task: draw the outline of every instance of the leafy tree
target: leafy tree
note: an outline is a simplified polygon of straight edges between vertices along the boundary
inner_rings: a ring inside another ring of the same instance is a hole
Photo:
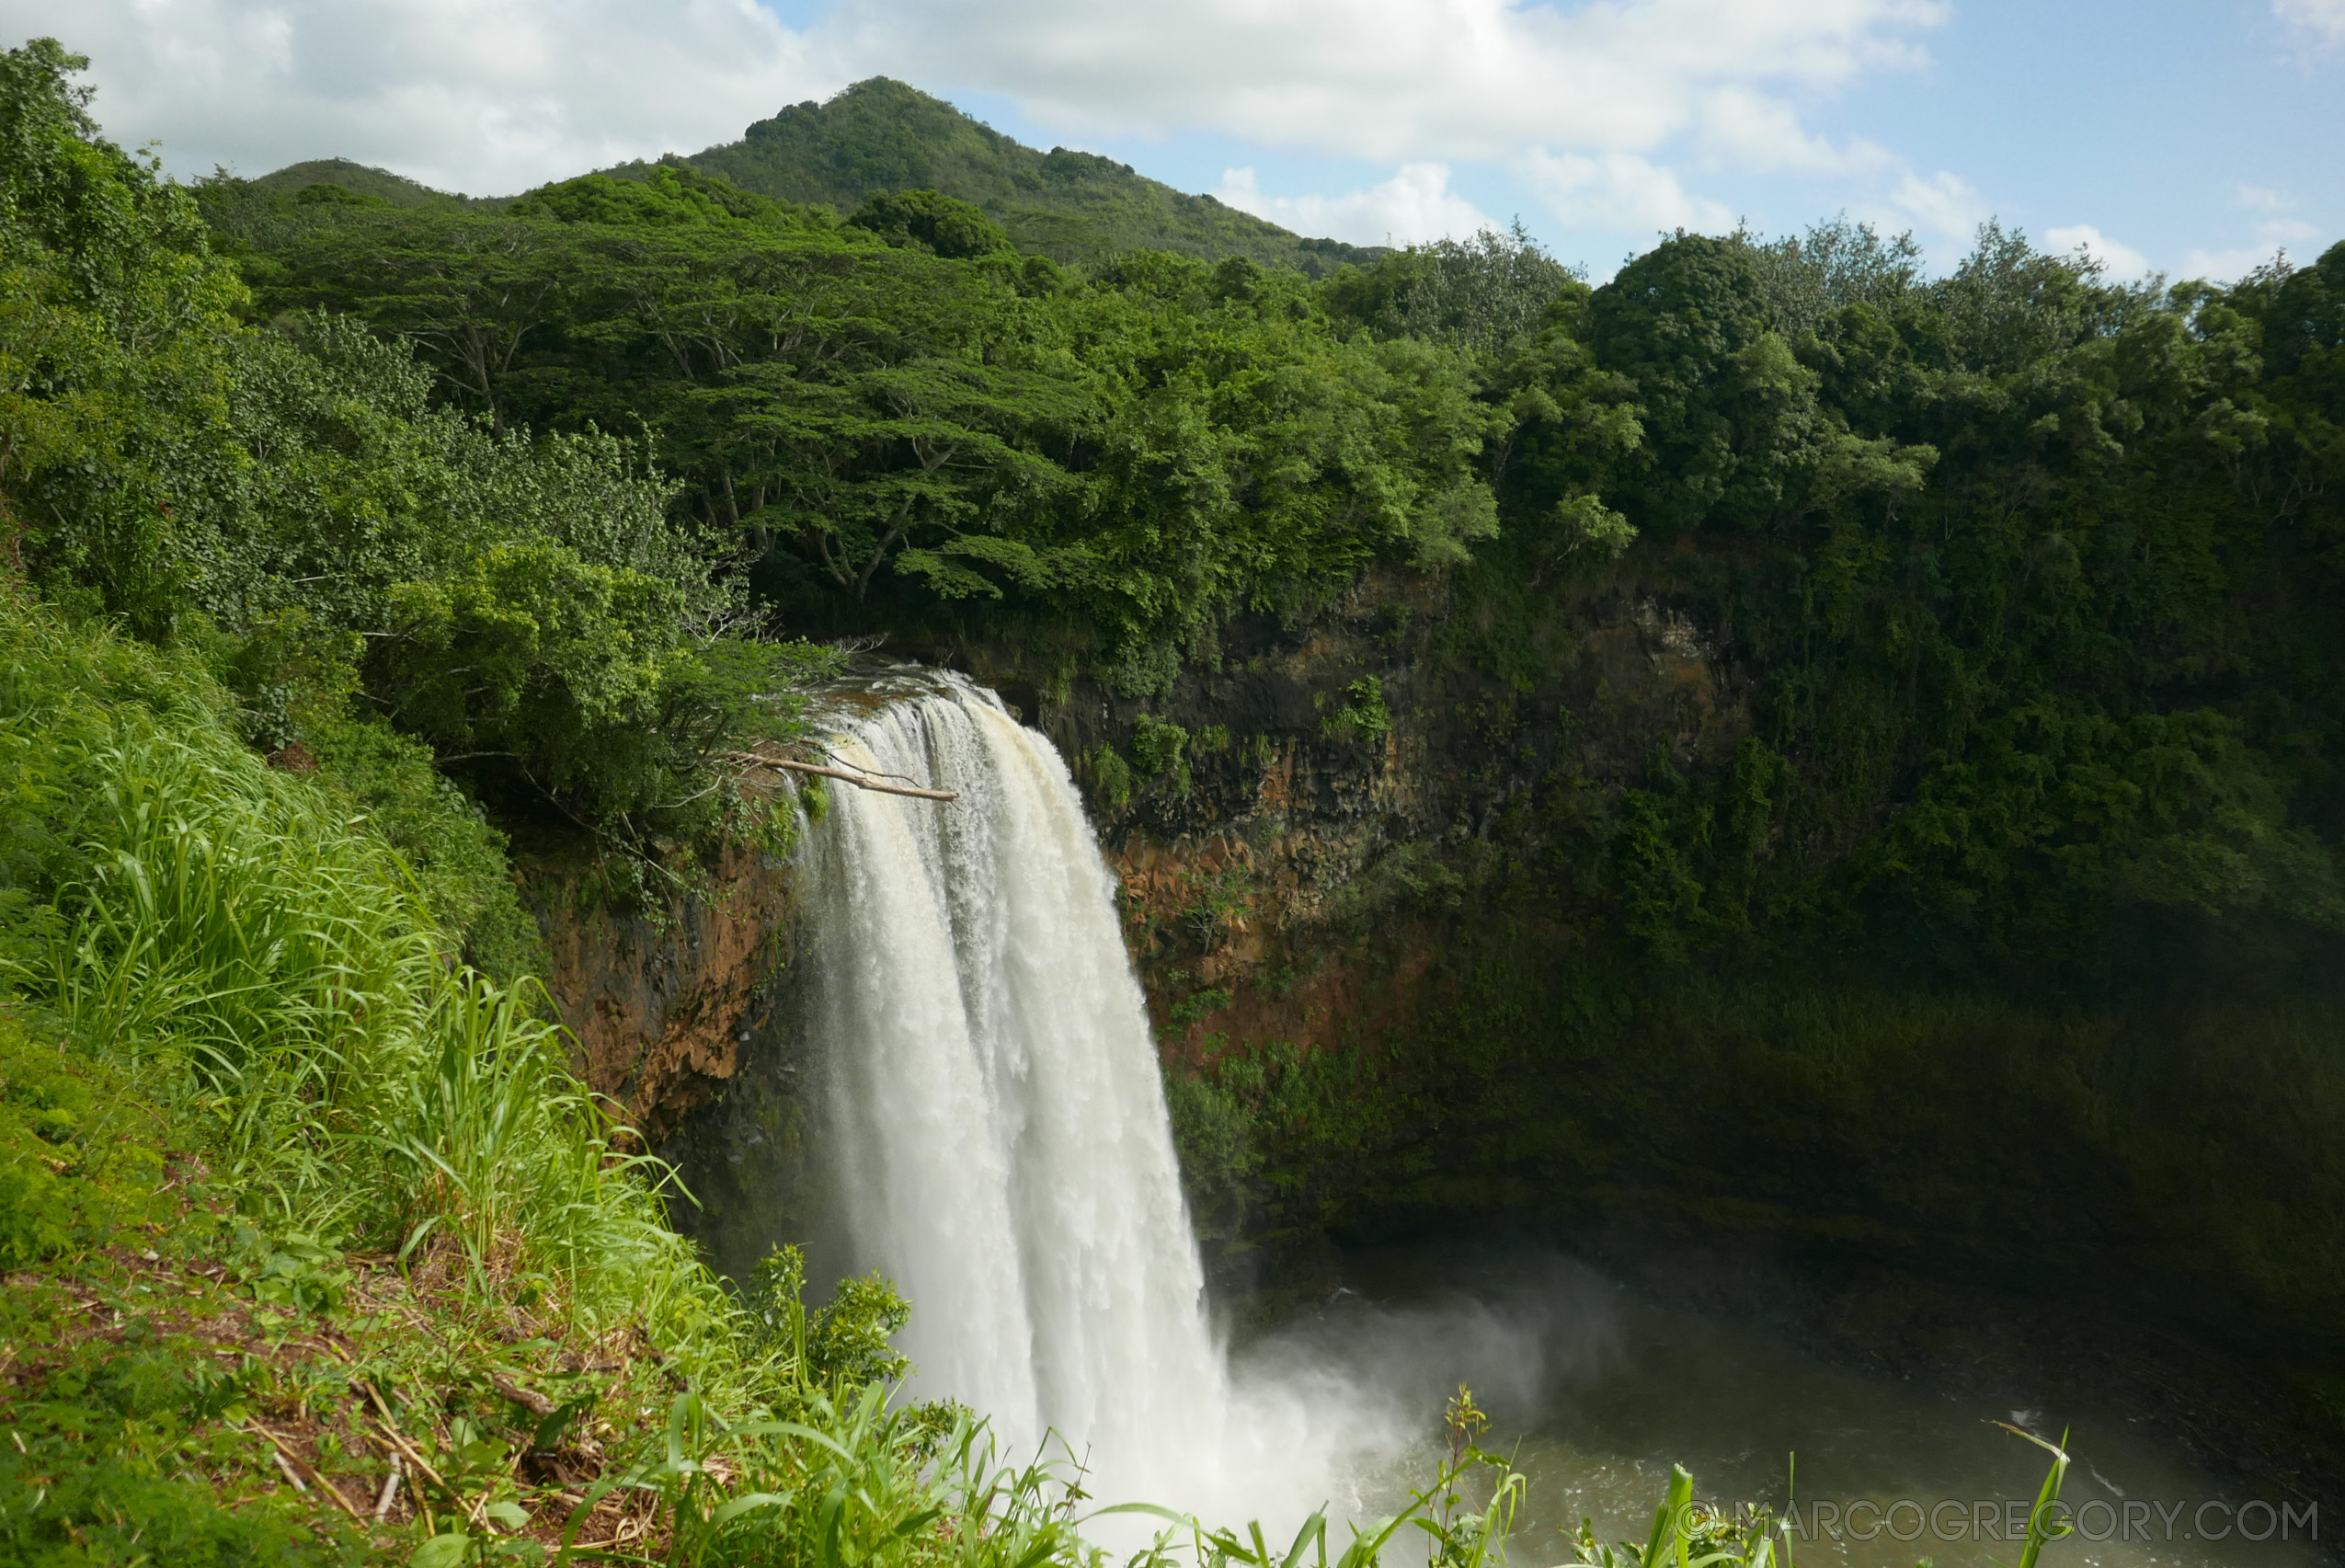
[[[1413,337],[1488,354],[1535,331],[1552,301],[1582,278],[1575,270],[1558,262],[1532,240],[1518,220],[1504,234],[1486,229],[1463,241],[1443,239],[1389,257],[1365,268],[1345,268],[1327,283],[1326,297],[1330,315],[1363,324],[1381,335]]]
[[[969,360],[940,356],[865,370],[830,381],[800,380],[770,364],[746,367],[711,399],[736,408],[734,433],[770,452],[774,465],[749,477],[775,500],[745,521],[809,543],[825,575],[863,597],[883,564],[920,579],[944,599],[1001,594],[1001,587],[979,567],[991,567],[1026,588],[1047,589],[1082,564],[1080,551],[1042,549],[1003,532],[1022,510],[1046,507],[1073,486],[1070,475],[1031,447],[1041,429],[1075,414],[1075,400],[1048,377]]]
[[[293,279],[279,296],[287,303],[311,303],[359,309],[373,327],[423,347],[461,406],[485,413],[500,430],[509,420],[499,392],[529,342],[560,310],[561,224],[457,212],[368,213],[303,231],[284,264]],[[330,288],[302,287],[303,280],[331,279]]]
[[[1918,490],[1938,452],[1926,445],[1856,435],[1819,400],[1817,376],[1772,326],[1758,270],[1745,244],[1681,235],[1633,262],[1589,301],[1589,340],[1599,364],[1636,383],[1650,459],[1644,474],[1624,474],[1619,488],[1641,525],[1670,533],[1699,523],[1754,530],[1866,496],[1894,498]]]
[[[1495,487],[1506,502],[1514,541],[1534,554],[1540,572],[1580,552],[1617,557],[1637,535],[1632,524],[1603,498],[1625,466],[1641,455],[1645,440],[1634,380],[1599,367],[1585,339],[1589,290],[1574,280],[1562,285],[1545,306],[1534,334],[1515,338],[1486,369],[1484,396],[1504,411],[1504,422],[1489,444],[1487,462]]]
[[[1600,364],[1630,378],[1637,386],[1652,457],[1649,475],[1626,483],[1642,526],[1673,532],[1709,519],[1753,527],[1779,508],[1804,469],[1813,463],[1817,412],[1809,378],[1769,323],[1756,269],[1743,246],[1682,235],[1631,263],[1590,302],[1590,342]]]
[[[738,188],[722,177],[704,174],[685,165],[665,162],[642,168],[639,177],[618,177],[606,174],[591,174],[542,187],[515,200],[506,210],[508,216],[627,227],[666,227],[743,223],[780,231],[830,227],[833,221],[822,211],[777,202]]]
[[[233,268],[210,256],[200,217],[184,193],[162,178],[154,162],[136,159],[99,138],[86,110],[89,93],[66,79],[87,62],[41,39],[0,56],[0,494],[7,497],[28,567],[151,632],[168,628],[193,568],[171,537],[170,519],[186,488],[233,468],[238,458],[224,423],[224,345],[245,295]]]
[[[564,545],[548,542],[492,545],[459,577],[402,584],[390,595],[391,634],[369,655],[368,686],[395,724],[431,744],[444,766],[460,766],[489,785],[517,780],[532,795],[571,807],[582,818],[657,824],[708,793],[700,765],[710,752],[789,731],[781,694],[822,661],[809,651],[734,639],[699,640],[683,634],[677,586],[633,569],[592,565]]]
[[[1805,234],[1767,242],[1740,230],[1735,237],[1747,249],[1770,310],[1773,326],[1789,341],[1796,343],[1826,316],[1851,304],[1867,304],[1880,311],[1893,311],[1918,285],[1922,254],[1909,232],[1884,240],[1869,223],[1849,222],[1844,215],[1811,227]]]
[[[1081,538],[1098,564],[1076,587],[1079,603],[1113,634],[1127,690],[1152,690],[1169,677],[1173,649],[1210,650],[1221,622],[1241,608],[1298,616],[1324,602],[1370,560],[1391,559],[1443,570],[1495,531],[1496,513],[1481,459],[1502,418],[1478,396],[1470,360],[1456,351],[1414,340],[1339,339],[1295,275],[1218,269],[1169,257],[1127,258],[1101,286],[1068,302],[1073,355],[1094,369],[1104,416],[1082,466],[1092,478]]]
[[[975,206],[927,189],[875,194],[845,221],[848,226],[871,231],[897,248],[914,245],[943,258],[963,259],[1011,250],[1009,235]]]
[[[186,193],[102,141],[69,76],[78,61],[45,41],[8,53],[0,155],[0,502],[18,523],[25,562],[59,601],[198,647],[234,691],[254,742],[313,766],[322,754],[424,860],[449,866],[443,913],[511,957],[510,896],[494,897],[496,844],[466,836],[443,793],[365,726],[381,715],[510,809],[549,805],[635,836],[712,820],[709,754],[788,728],[787,688],[821,657],[732,637],[748,617],[722,545],[670,521],[671,489],[631,446],[590,427],[535,437],[432,404],[433,375],[494,417],[506,372],[555,293],[566,235],[613,233],[612,225],[498,218],[326,197],[306,203],[333,215],[283,232],[288,253],[326,267],[431,353],[428,361],[343,316],[280,314],[269,328],[245,326],[246,294]],[[655,185],[650,195],[708,213],[705,179]],[[772,231],[725,210],[701,229]]]

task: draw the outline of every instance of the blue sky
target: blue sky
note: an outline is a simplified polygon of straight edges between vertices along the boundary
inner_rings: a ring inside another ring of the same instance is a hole
[[[175,172],[259,172],[304,156],[346,155],[474,193],[504,192],[619,159],[730,140],[748,120],[875,73],[912,81],[1030,143],[1085,146],[1310,233],[1407,244],[1516,217],[1557,255],[1601,278],[1669,226],[1787,231],[1838,211],[1915,235],[1939,266],[1957,258],[1979,220],[1996,215],[2055,249],[2088,248],[2115,269],[2233,276],[2284,246],[2304,260],[2345,232],[2345,0],[0,0],[0,32],[54,34],[92,57],[99,116],[118,141],[157,142]]]

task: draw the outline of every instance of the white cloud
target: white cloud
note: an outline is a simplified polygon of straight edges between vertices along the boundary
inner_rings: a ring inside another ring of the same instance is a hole
[[[2080,253],[2099,263],[2111,280],[2129,281],[2156,270],[2145,255],[2131,246],[2106,237],[2093,225],[2082,224],[2050,229],[2045,235],[2046,242],[2055,252],[2072,254]]]
[[[1973,183],[1949,171],[1940,171],[1926,178],[1909,169],[1904,170],[1885,201],[1886,212],[1894,223],[1907,223],[1940,239],[1966,245],[1992,212]]]
[[[2222,282],[2233,281],[2274,258],[2274,250],[2252,246],[2225,250],[2193,249],[2186,255],[2181,270],[2186,277]]]
[[[1502,157],[1527,144],[1645,149],[1701,122],[1704,104],[1716,90],[1831,89],[1873,69],[1916,59],[1909,35],[1943,18],[1938,0],[1602,0],[1571,8],[1504,0],[1004,0],[978,8],[951,0],[849,0],[841,36],[854,52],[1011,94],[1041,120],[1097,131],[1150,133],[1209,128],[1261,142],[1397,159]]]
[[[2345,43],[2345,0],[2273,0],[2272,12],[2280,20],[2330,44]]]
[[[2271,215],[2252,224],[2253,243],[2226,248],[2196,248],[2186,254],[2181,269],[2185,276],[2225,281],[2235,280],[2293,246],[2307,246],[2320,240],[2321,232],[2315,224],[2285,214],[2297,205],[2295,200],[2275,189],[2243,183],[2236,187],[2239,207]],[[2335,0],[2342,7],[2345,0]]]
[[[1422,166],[1472,160],[1514,167],[1568,226],[1645,235],[1668,227],[1730,227],[1732,211],[1689,188],[1689,168],[1891,181],[1904,170],[1893,155],[1862,139],[1836,143],[1807,128],[1804,107],[1870,74],[1920,63],[1919,39],[1950,14],[1945,0],[842,0],[832,45],[854,56],[1011,96],[1032,120],[1070,135],[1153,136],[1204,130],[1262,144]],[[1286,223],[1362,231],[1373,208],[1404,202],[1401,189],[1341,198],[1316,221],[1302,207],[1269,207],[1259,190],[1228,194]]]
[[[1630,153],[1555,154],[1535,149],[1525,161],[1524,176],[1561,219],[1574,226],[1644,235],[1682,228],[1720,233],[1733,226],[1734,214],[1720,203],[1687,191],[1675,173]]]
[[[2323,233],[2314,224],[2295,218],[2274,218],[2254,224],[2254,244],[2225,249],[2194,249],[2185,258],[2182,268],[2184,275],[2223,281],[2234,280],[2293,246],[2305,247],[2318,242]]]
[[[1817,177],[1877,172],[1895,166],[1895,158],[1878,144],[1859,138],[1841,147],[1806,132],[1790,105],[1738,85],[1715,88],[1702,107],[1700,138],[1711,163],[1763,173],[1787,172]]]
[[[1362,245],[1411,245],[1445,237],[1462,237],[1496,225],[1470,200],[1448,190],[1449,167],[1437,162],[1403,165],[1392,178],[1371,188],[1340,196],[1271,197],[1261,190],[1255,170],[1246,167],[1226,170],[1216,197],[1226,203],[1307,235],[1326,235]]]
[[[342,155],[449,189],[499,194],[630,157],[700,149],[791,102],[834,89],[848,78],[753,0],[371,0],[363,6],[331,0],[0,0],[0,29],[14,40],[47,34],[92,57],[97,114],[111,137],[129,144],[159,138],[171,168],[188,175],[223,163],[252,175],[303,158]]]

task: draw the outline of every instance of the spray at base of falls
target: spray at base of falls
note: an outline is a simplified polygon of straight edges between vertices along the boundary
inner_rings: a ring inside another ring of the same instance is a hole
[[[914,1362],[913,1396],[955,1398],[987,1415],[1011,1455],[1034,1456],[1048,1438],[1087,1466],[1086,1490],[1104,1502],[1143,1498],[1219,1517],[1298,1518],[1321,1503],[1356,1504],[1349,1477],[1407,1447],[1407,1422],[1332,1372],[1234,1379],[1209,1324],[1150,1032],[1118,926],[1113,883],[1061,757],[985,692],[948,676],[926,675],[844,729],[832,744],[839,761],[959,795],[947,804],[841,787],[808,851],[820,932],[813,1024],[829,1067],[835,1171],[854,1269],[876,1268],[898,1283],[914,1310],[898,1345]]]

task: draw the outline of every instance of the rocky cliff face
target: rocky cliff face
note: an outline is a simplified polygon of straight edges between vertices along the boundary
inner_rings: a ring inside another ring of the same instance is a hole
[[[1378,1057],[1420,1029],[1467,881],[1485,872],[1509,813],[1551,808],[1556,789],[1601,791],[1642,775],[1657,746],[1688,770],[1726,756],[1749,727],[1736,691],[1690,624],[1661,605],[1617,594],[1589,602],[1573,636],[1568,685],[1532,695],[1460,664],[1442,641],[1452,609],[1436,580],[1375,575],[1299,632],[1261,619],[1238,624],[1218,670],[1191,670],[1145,704],[1085,680],[1051,691],[1028,670],[985,647],[938,649],[1052,737],[1085,787],[1108,861],[1120,880],[1126,933],[1171,1071],[1194,1074],[1230,1052],[1262,1047]],[[581,1074],[605,1105],[679,1168],[699,1205],[679,1204],[678,1218],[729,1260],[782,1227],[810,1228],[808,1047],[794,986],[807,936],[791,867],[774,855],[740,849],[712,867],[704,887],[651,910],[616,912],[579,865],[541,855],[529,876],[553,958],[547,983],[579,1047]]]
[[[529,885],[550,950],[547,987],[578,1045],[581,1077],[604,1107],[652,1142],[663,1141],[692,1111],[718,1098],[737,1076],[743,1059],[774,1045],[774,985],[786,957],[794,884],[788,865],[772,855],[746,849],[726,853],[702,888],[649,910],[614,910],[586,868],[546,856],[528,867]]]
[[[731,1271],[748,1267],[774,1233],[803,1237],[812,1201],[800,1186],[806,1173],[806,1032],[796,1010],[805,928],[795,872],[784,859],[754,848],[726,853],[697,887],[646,909],[614,910],[584,855],[546,852],[525,862],[525,876],[549,948],[548,989],[578,1047],[576,1068],[603,1107],[676,1168],[682,1190],[671,1196],[670,1216]]]
[[[1750,730],[1742,694],[1691,624],[1662,604],[1613,593],[1590,600],[1576,620],[1565,683],[1532,693],[1462,663],[1449,645],[1447,588],[1425,578],[1372,575],[1305,632],[1285,635],[1267,622],[1237,627],[1220,670],[1185,673],[1164,696],[1143,703],[1081,681],[1056,700],[975,652],[968,661],[1048,733],[1085,782],[1107,856],[1122,881],[1127,936],[1169,1057],[1193,1063],[1220,1040],[1276,1038],[1309,1048],[1360,1048],[1415,1022],[1429,948],[1513,813],[1552,808],[1556,790],[1602,792],[1642,778],[1656,748],[1687,772],[1722,761]],[[1186,731],[1176,763],[1150,771],[1135,737],[1150,720]]]

